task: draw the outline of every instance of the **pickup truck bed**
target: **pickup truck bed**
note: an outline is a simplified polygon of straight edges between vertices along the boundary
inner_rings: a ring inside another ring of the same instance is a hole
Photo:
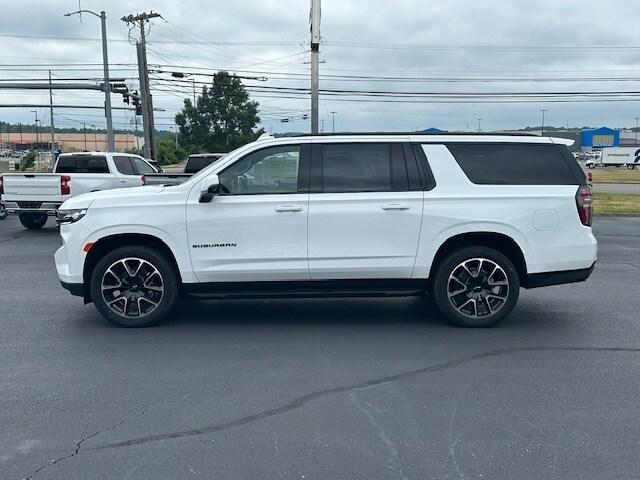
[[[0,176],[0,188],[1,202],[8,214],[17,214],[25,227],[32,229],[41,228],[46,222],[47,216],[55,215],[59,207],[68,199],[86,193],[110,189],[132,187],[144,185],[144,176],[154,169],[140,157],[122,153],[100,152],[84,152],[60,155],[54,168],[54,173],[18,173],[4,174]]]

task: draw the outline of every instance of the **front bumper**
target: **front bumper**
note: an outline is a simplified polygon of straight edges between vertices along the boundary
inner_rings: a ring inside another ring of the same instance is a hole
[[[80,283],[69,283],[62,281],[60,282],[63,288],[64,288],[71,293],[71,295],[75,296],[84,297],[85,293],[84,284]]]
[[[534,288],[580,282],[587,280],[595,268],[595,262],[588,268],[584,269],[561,271],[537,273],[527,275],[525,282],[522,286],[527,289]]]

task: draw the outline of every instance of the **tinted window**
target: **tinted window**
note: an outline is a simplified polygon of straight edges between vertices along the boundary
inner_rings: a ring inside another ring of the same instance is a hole
[[[144,174],[155,173],[155,170],[148,164],[144,161],[140,159],[135,157],[131,157],[131,159],[138,174]]]
[[[105,156],[74,156],[60,156],[56,168],[56,173],[109,173],[107,162]]]
[[[300,146],[288,145],[287,146],[267,148],[251,153],[224,170],[218,177],[224,192],[234,194],[296,193],[298,189],[298,175],[300,159]]]
[[[473,183],[480,184],[525,185],[576,185],[581,183],[566,160],[560,148],[556,145],[542,144],[519,144],[461,143],[448,145],[449,149],[464,172]]]
[[[119,173],[126,175],[134,175],[135,173],[129,157],[123,156],[114,156],[114,162]]]
[[[361,144],[325,144],[322,149],[323,179],[323,192],[356,192],[379,191],[391,191],[392,184],[390,150],[389,144],[379,143]]]
[[[185,173],[195,173],[201,170],[220,158],[221,158],[221,155],[213,156],[201,156],[195,157],[193,156],[188,158],[185,168]]]

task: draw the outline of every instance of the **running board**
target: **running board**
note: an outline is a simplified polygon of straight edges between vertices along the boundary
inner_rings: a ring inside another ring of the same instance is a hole
[[[427,281],[421,280],[374,279],[376,280],[333,280],[311,281],[235,282],[195,283],[183,284],[183,290],[187,295],[200,298],[233,299],[258,298],[312,298],[335,297],[387,297],[420,296],[425,294],[427,290]]]

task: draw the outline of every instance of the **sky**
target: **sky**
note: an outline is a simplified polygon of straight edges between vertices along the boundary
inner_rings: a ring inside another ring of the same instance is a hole
[[[342,131],[404,131],[433,127],[450,130],[504,130],[540,125],[543,108],[547,125],[632,127],[640,113],[639,96],[634,93],[620,95],[602,92],[640,92],[640,47],[636,40],[638,11],[632,1],[554,0],[394,0],[322,0],[320,89],[332,91],[321,94],[319,115],[324,131]],[[127,14],[153,10],[163,16],[153,21],[147,35],[156,125],[158,129],[172,130],[174,114],[181,109],[185,97],[192,95],[192,80],[204,84],[217,69],[224,69],[252,79],[243,80],[260,106],[261,126],[270,132],[309,131],[310,96],[305,91],[277,90],[283,88],[309,89],[309,0],[254,0],[232,1],[210,0],[81,0],[82,9],[106,11],[111,78],[123,78],[130,89],[138,89],[135,45],[140,31],[130,29],[119,19]],[[78,0],[0,0],[0,80],[46,79],[50,68],[54,80],[81,78],[84,83],[98,81],[101,76],[100,20],[90,15],[63,17],[64,12],[78,10]],[[55,126],[74,127],[106,125],[101,110],[58,109],[54,113]],[[54,104],[102,106],[105,97],[98,91],[54,91]],[[48,91],[1,90],[0,105],[29,103],[48,105]],[[27,123],[35,121],[30,108],[0,108],[0,120]],[[133,129],[135,125],[131,111],[114,111],[115,128]],[[48,108],[36,108],[43,125],[50,125]],[[162,71],[187,73],[181,83]],[[120,95],[112,95],[113,106],[125,106]],[[410,93],[401,97],[387,92]],[[585,97],[584,92],[601,92]]]

